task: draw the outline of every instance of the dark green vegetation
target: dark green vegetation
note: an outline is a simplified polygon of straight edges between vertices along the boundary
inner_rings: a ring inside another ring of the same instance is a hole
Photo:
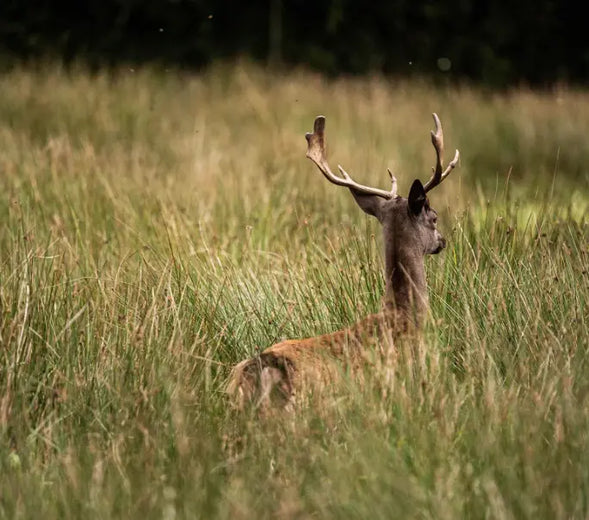
[[[589,95],[579,91],[540,95],[525,91],[492,98],[473,90],[437,90],[420,83],[367,80],[329,82],[308,74],[277,77],[238,67],[185,78],[142,71],[103,75],[16,71],[0,79],[0,476],[0,517],[16,518],[585,518],[589,512],[589,272],[588,166]],[[399,344],[397,358],[370,371],[363,386],[350,382],[290,415],[262,420],[230,412],[222,389],[232,364],[281,338],[301,337],[335,330],[378,308],[383,289],[378,228],[356,207],[349,194],[328,184],[305,157],[304,135],[318,113],[326,113],[332,164],[340,163],[361,182],[388,187],[387,165],[396,173],[403,194],[415,176],[427,180],[434,157],[428,134],[434,109],[443,120],[448,152],[461,148],[461,165],[431,196],[449,245],[445,252],[427,260],[432,316],[420,344]]]
[[[81,61],[96,66],[147,63],[199,67],[216,61],[246,57],[263,63],[305,65],[327,74],[377,72],[403,76],[414,75],[446,80],[465,79],[502,88],[523,83],[545,86],[563,81],[585,83],[589,80],[589,44],[586,35],[586,18],[581,3],[549,0],[454,0],[436,1],[376,0],[366,3],[349,0],[288,0],[269,0],[261,2],[237,2],[228,0],[87,0],[82,3],[3,0],[0,4],[0,66],[24,59],[33,61],[50,57],[69,63]]]

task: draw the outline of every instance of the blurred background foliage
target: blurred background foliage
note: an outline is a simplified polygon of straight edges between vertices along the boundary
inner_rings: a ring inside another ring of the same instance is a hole
[[[157,63],[197,69],[214,61],[242,57],[275,65],[305,65],[328,74],[379,72],[393,75],[429,77],[442,80],[472,80],[495,88],[522,84],[545,86],[560,82],[583,83],[589,78],[589,43],[585,36],[585,20],[577,2],[549,0],[521,0],[517,2],[481,0],[414,1],[410,0],[359,2],[348,0],[328,0],[312,2],[301,0],[268,0],[255,2],[235,2],[227,0],[90,0],[85,2],[34,0],[3,0],[0,4],[0,65],[6,69],[16,63],[46,59],[88,63],[92,67],[111,66],[123,63]]]

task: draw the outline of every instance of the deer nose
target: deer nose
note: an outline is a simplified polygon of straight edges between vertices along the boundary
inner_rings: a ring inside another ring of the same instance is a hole
[[[439,239],[438,247],[434,250],[432,254],[437,254],[441,252],[446,246],[446,241],[444,238],[440,236]]]

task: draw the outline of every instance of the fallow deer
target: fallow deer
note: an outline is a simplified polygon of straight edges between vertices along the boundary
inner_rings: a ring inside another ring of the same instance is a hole
[[[419,329],[428,308],[424,261],[425,255],[439,253],[447,243],[437,229],[437,214],[430,206],[426,194],[444,180],[458,163],[459,153],[456,149],[454,159],[443,169],[443,133],[439,117],[434,113],[435,130],[430,133],[436,156],[436,163],[431,179],[424,185],[417,178],[412,185],[407,199],[397,195],[397,181],[389,170],[392,186],[390,192],[359,184],[339,165],[340,176],[335,175],[327,164],[325,149],[325,117],[319,115],[315,120],[313,133],[305,134],[308,145],[306,156],[314,162],[321,172],[331,183],[349,188],[355,200],[363,211],[377,218],[382,225],[384,241],[386,285],[383,310],[376,314],[370,315],[348,328],[316,337],[283,341],[266,349],[258,356],[243,361],[234,367],[227,390],[240,407],[249,402],[257,406],[265,406],[277,400],[287,405],[305,381],[321,381],[333,375],[334,360],[344,360],[357,367],[373,340],[382,341],[384,337],[394,340],[397,335]]]

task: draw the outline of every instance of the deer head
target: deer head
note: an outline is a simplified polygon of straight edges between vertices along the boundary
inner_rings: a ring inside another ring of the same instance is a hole
[[[427,293],[425,279],[424,256],[428,254],[437,254],[445,247],[446,241],[437,229],[437,213],[431,208],[426,194],[442,182],[458,163],[459,153],[457,149],[453,160],[443,170],[443,136],[442,127],[438,117],[434,112],[435,131],[431,131],[431,138],[436,154],[436,164],[430,179],[424,186],[418,178],[413,182],[407,199],[397,195],[397,181],[389,169],[392,186],[390,191],[383,190],[358,184],[350,176],[342,167],[338,166],[341,176],[334,175],[326,161],[325,142],[325,117],[319,115],[315,120],[313,133],[306,133],[308,145],[306,156],[314,162],[322,173],[331,183],[349,188],[354,198],[363,211],[377,218],[382,225],[385,250],[386,287],[385,306],[397,309],[408,317],[418,321],[427,308]]]

